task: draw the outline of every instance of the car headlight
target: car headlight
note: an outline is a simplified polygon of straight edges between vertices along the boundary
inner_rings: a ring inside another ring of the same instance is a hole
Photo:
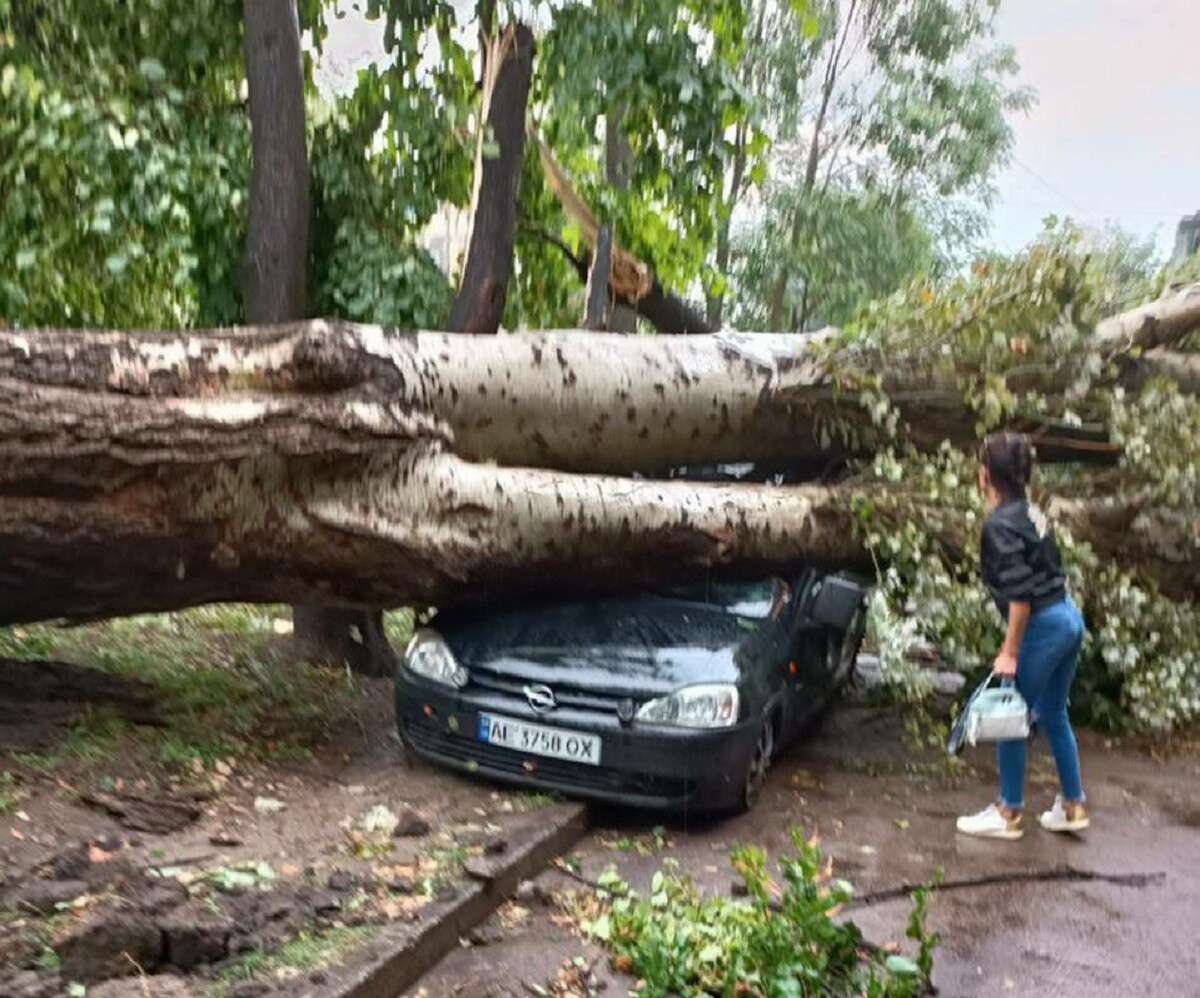
[[[457,688],[466,687],[469,678],[467,671],[458,664],[446,643],[437,633],[427,630],[416,631],[405,652],[405,664],[409,670],[423,677],[439,683]]]
[[[653,699],[642,705],[636,716],[638,720],[658,724],[694,728],[718,728],[732,726],[738,720],[739,698],[736,686],[729,684],[702,684],[682,688],[669,696]]]

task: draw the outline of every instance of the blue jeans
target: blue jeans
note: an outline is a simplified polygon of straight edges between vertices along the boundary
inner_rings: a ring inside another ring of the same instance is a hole
[[[1077,668],[1084,630],[1082,615],[1070,597],[1037,611],[1030,618],[1019,653],[1016,686],[1029,705],[1039,727],[1045,734],[1054,756],[1065,801],[1082,801],[1084,797],[1081,781],[1077,742],[1068,717],[1068,696]],[[1023,809],[1026,760],[1026,740],[998,742],[997,750],[1002,802],[1011,809]]]

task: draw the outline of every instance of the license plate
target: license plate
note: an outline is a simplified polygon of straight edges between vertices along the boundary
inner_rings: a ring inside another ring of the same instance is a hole
[[[478,737],[480,741],[532,754],[592,765],[600,765],[601,737],[523,721],[502,716],[480,713],[478,717]]]

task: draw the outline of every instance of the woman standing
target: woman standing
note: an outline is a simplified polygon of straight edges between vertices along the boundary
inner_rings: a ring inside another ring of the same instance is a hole
[[[1019,434],[1001,433],[987,437],[980,453],[979,485],[991,511],[983,529],[981,549],[982,576],[1007,624],[1006,638],[994,662],[995,675],[1014,681],[1051,746],[1062,788],[1052,808],[1040,816],[1041,827],[1057,832],[1076,832],[1088,827],[1076,740],[1068,716],[1069,691],[1076,672],[1084,630],[1082,615],[1067,593],[1058,548],[1043,513],[1025,498],[1033,462],[1033,450],[1028,437]],[[958,818],[957,831],[972,836],[1013,840],[1022,837],[1026,751],[1025,739],[997,743],[1001,799],[977,814]]]

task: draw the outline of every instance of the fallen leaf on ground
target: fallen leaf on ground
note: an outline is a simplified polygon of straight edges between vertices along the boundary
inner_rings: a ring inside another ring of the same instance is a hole
[[[259,797],[255,799],[254,806],[256,811],[262,814],[274,814],[283,811],[288,805],[284,802],[273,798]]]

